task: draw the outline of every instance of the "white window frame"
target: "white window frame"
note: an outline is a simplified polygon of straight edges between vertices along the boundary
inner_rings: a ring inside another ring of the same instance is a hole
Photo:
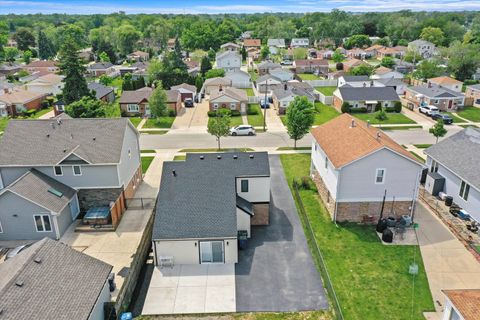
[[[249,180],[247,179],[241,179],[240,182],[240,192],[243,193],[248,193],[250,188],[249,184]],[[243,185],[244,187],[244,181],[246,181],[246,191],[242,191],[244,190]]]
[[[50,215],[45,213],[41,213],[39,214],[35,214],[33,215],[34,225],[37,233],[38,232],[43,232],[41,233],[49,232],[53,232],[54,229],[52,223],[52,219],[50,219]],[[44,229],[39,231],[37,225],[35,217],[41,217],[42,227]],[[49,231],[45,230],[45,223],[44,219],[45,215],[48,219],[50,224],[50,229]]]
[[[459,196],[465,201],[468,201],[469,191],[471,186],[465,181],[463,180],[462,179],[459,192]]]
[[[375,180],[375,184],[383,184],[385,183],[386,173],[386,169],[384,168],[378,168],[376,169]],[[382,180],[381,182],[378,182],[378,177],[379,177],[378,173],[381,171],[383,171]]]
[[[64,106],[62,105],[57,105],[56,108],[57,106],[57,111],[61,111],[64,112]]]
[[[72,171],[74,176],[82,176],[82,170],[80,165],[72,165]],[[81,173],[77,174],[75,172],[75,167],[78,167],[80,172]]]
[[[236,104],[235,103],[231,103],[230,106],[230,110],[236,110]]]
[[[215,103],[213,105],[213,110],[216,111],[218,110],[218,105],[219,104]]]
[[[3,229],[3,227],[0,220],[0,234],[4,232]]]
[[[430,168],[430,172],[438,172],[438,162],[432,159],[431,165]]]
[[[63,167],[61,166],[55,166],[53,167],[54,175],[57,176],[63,176]],[[59,174],[57,174],[56,169],[57,167],[60,168],[61,173]]]
[[[127,104],[127,112],[139,112],[140,108],[141,107],[137,104]],[[131,108],[136,108],[134,109]]]

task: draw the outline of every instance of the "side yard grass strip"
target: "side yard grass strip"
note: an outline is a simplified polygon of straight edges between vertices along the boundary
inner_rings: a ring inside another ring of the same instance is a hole
[[[418,246],[387,246],[382,244],[375,232],[373,226],[369,226],[350,223],[334,224],[319,197],[312,184],[309,189],[300,189],[298,193],[313,230],[314,239],[321,249],[332,283],[340,304],[341,310],[345,319],[353,320],[376,319],[390,319],[394,320],[407,319],[424,319],[423,311],[433,311],[434,307],[420,252]],[[293,179],[300,179],[309,176],[310,160],[310,154],[299,154],[287,155],[280,155],[286,177],[291,188]],[[413,287],[412,276],[408,272],[409,266],[413,261],[414,252],[419,268]],[[315,248],[310,247],[313,252]]]
[[[213,152],[241,152],[254,151],[253,149],[249,148],[237,148],[239,149],[231,148],[224,148],[220,149],[214,148],[201,148],[197,149],[182,149],[177,152],[181,152],[192,153]]]
[[[154,158],[153,156],[144,156],[146,157],[141,157],[142,171],[143,174],[145,174],[148,169]]]
[[[460,117],[464,118],[473,122],[480,122],[480,108],[475,107],[471,106],[466,106],[461,110],[457,111],[457,113]]]
[[[259,127],[263,126],[264,119],[262,110],[259,105],[260,104],[249,104],[248,106],[248,110],[247,114],[248,124],[253,126],[255,127]],[[249,114],[253,112],[256,112],[256,114]]]
[[[147,119],[147,120],[143,126],[143,129],[159,128],[163,128],[167,129],[171,127],[175,119],[175,117],[161,117],[157,119]]]

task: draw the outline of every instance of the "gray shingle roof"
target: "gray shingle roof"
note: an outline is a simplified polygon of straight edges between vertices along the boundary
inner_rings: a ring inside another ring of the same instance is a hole
[[[267,79],[271,80],[269,79],[279,82],[283,82],[279,78],[269,74],[265,74],[265,75],[259,77],[256,81],[257,84],[265,82]]]
[[[398,95],[393,87],[347,87],[343,86],[338,88],[343,100],[346,101],[363,101],[368,100],[391,101],[396,101],[400,100]]]
[[[480,156],[480,129],[478,128],[469,127],[453,135],[426,149],[425,153],[435,160],[466,181],[478,190],[480,190],[480,171],[478,167]]]
[[[45,238],[28,248],[18,255],[0,264],[0,273],[2,277],[0,284],[0,308],[2,312],[1,316],[2,320],[44,319],[88,319],[93,308],[112,269],[110,265],[73,249],[60,242]],[[16,282],[24,282],[21,287],[17,286]],[[40,263],[34,262],[36,258],[41,259]]]
[[[109,62],[97,62],[88,66],[87,69],[92,70],[102,70],[110,68],[114,65],[113,64]]]
[[[186,161],[164,162],[160,189],[157,201],[153,233],[153,239],[175,239],[225,237],[236,237],[237,233],[236,214],[236,192],[235,177],[244,176],[270,176],[268,154],[264,152],[257,152],[247,153],[240,152],[236,153],[219,153],[203,154],[204,160],[200,159],[200,154],[187,154]],[[238,159],[234,159],[234,155],[238,155]],[[175,170],[176,176],[171,173]],[[254,155],[252,160],[249,155]],[[221,159],[216,158],[221,155]]]
[[[428,97],[434,98],[436,97],[440,98],[457,97],[464,97],[463,93],[454,91],[447,88],[433,85],[431,87],[423,86],[415,86],[407,88],[407,90],[410,90],[424,95]]]
[[[474,85],[470,85],[466,87],[469,88],[476,90],[480,90],[480,84],[476,84]]]
[[[130,124],[127,118],[99,119],[62,119],[60,124],[54,119],[24,120],[11,120],[8,125],[0,142],[0,166],[14,166],[21,165],[25,166],[56,165],[72,153],[92,164],[110,164],[119,163],[125,132]]]
[[[268,39],[267,41],[267,45],[269,46],[273,46],[281,48],[284,48],[285,46],[285,40],[283,39]]]
[[[263,61],[257,65],[258,68],[263,69],[272,69],[281,68],[281,66],[280,64],[269,61]]]
[[[368,81],[370,80],[368,76],[361,75],[359,76],[343,76],[343,79],[347,82],[359,82]]]
[[[96,99],[100,99],[114,91],[112,87],[108,87],[100,83],[92,82],[88,84],[88,89],[90,90],[94,90],[95,92]]]
[[[148,101],[148,100],[151,95],[153,91],[153,89],[149,87],[145,87],[135,90],[131,90],[123,91],[119,101],[119,103],[124,104],[132,103],[137,104],[138,104],[145,100]]]
[[[35,169],[30,169],[27,173],[4,189],[0,193],[1,198],[2,193],[8,190],[37,204],[55,213],[60,213],[63,208],[69,203],[72,198],[76,194],[76,190],[46,175]],[[58,196],[48,191],[53,190],[60,192],[62,195]]]

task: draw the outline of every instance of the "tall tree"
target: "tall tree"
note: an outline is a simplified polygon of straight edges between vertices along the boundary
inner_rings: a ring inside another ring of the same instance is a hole
[[[216,137],[218,145],[218,150],[221,150],[221,137],[225,137],[229,135],[230,125],[231,120],[230,115],[230,110],[222,108],[218,110],[217,109],[215,117],[210,118],[208,122],[207,131],[212,135]]]
[[[149,99],[149,105],[152,115],[157,118],[163,117],[168,115],[167,102],[167,96],[165,91],[159,83],[156,88],[153,91]]]
[[[458,80],[463,81],[467,79],[471,79],[476,70],[480,67],[480,44],[475,44],[469,43],[465,44],[455,40],[447,50],[445,50],[448,58],[448,62],[447,65],[450,72],[453,73]]]
[[[0,21],[0,62],[3,58],[4,60],[4,47],[8,42],[9,31],[8,26],[5,21]]]
[[[41,60],[46,60],[50,59],[54,57],[56,53],[55,48],[52,42],[50,41],[42,30],[39,30],[38,33],[37,39],[38,51],[38,55]]]
[[[136,42],[140,39],[140,34],[135,28],[135,27],[129,24],[124,24],[114,30],[117,46],[121,54],[126,55],[130,53],[134,50]]]
[[[61,72],[65,77],[62,81],[65,83],[63,90],[63,100],[67,105],[79,100],[85,96],[89,96],[90,94],[84,74],[86,70],[82,60],[78,54],[78,48],[71,38],[67,38],[60,50],[59,55],[59,64]]]
[[[427,79],[439,76],[442,72],[442,68],[439,65],[438,61],[434,60],[422,60],[418,65],[416,69],[413,73],[413,77],[417,79],[422,79],[420,80],[426,81]]]
[[[203,56],[201,60],[200,69],[201,74],[204,76],[206,72],[212,69],[212,65],[208,56]]]
[[[431,133],[435,138],[436,136],[436,143],[438,143],[438,139],[446,135],[447,131],[444,127],[444,124],[442,119],[438,119],[437,123],[432,127],[429,129],[429,133]]]
[[[355,48],[353,47],[361,48],[366,46],[370,46],[372,42],[371,42],[370,38],[366,35],[365,35],[357,34],[359,35],[354,35],[349,38],[345,41],[345,47],[348,49]]]
[[[31,31],[29,29],[25,28],[21,27],[23,28],[18,28],[14,35],[13,34],[13,38],[17,43],[17,48],[22,51],[25,51],[30,49],[28,48],[35,46],[35,38]]]
[[[94,99],[95,98],[85,96],[78,101],[70,103],[66,107],[66,113],[70,116],[74,118],[101,118],[105,117],[106,113],[106,106],[103,101]]]
[[[29,50],[27,50],[23,52],[23,54],[22,58],[24,62],[24,63],[28,65],[30,63],[32,55],[32,52]]]
[[[294,148],[296,148],[297,140],[302,139],[309,131],[314,121],[314,113],[313,115],[314,108],[311,102],[309,102],[307,98],[303,96],[297,96],[290,104],[287,110],[286,116],[287,120],[287,132],[290,138],[294,140]]]
[[[13,47],[8,47],[4,48],[4,57],[5,61],[10,62],[14,62],[19,53],[19,51],[17,48]]]
[[[442,45],[445,39],[444,33],[443,33],[442,29],[434,27],[426,27],[424,28],[423,28],[421,33],[420,36],[421,39],[428,41],[438,46]]]

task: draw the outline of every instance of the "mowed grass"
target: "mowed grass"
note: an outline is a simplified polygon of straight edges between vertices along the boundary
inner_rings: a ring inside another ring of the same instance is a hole
[[[248,106],[249,110],[253,110],[257,111],[257,115],[250,115],[247,113],[248,124],[253,125],[251,126],[258,127],[263,126],[264,120],[263,114],[263,110],[261,109],[259,104],[249,104]],[[274,111],[266,111],[269,112],[276,112]]]
[[[467,106],[463,108],[462,109],[462,110],[457,111],[457,114],[463,118],[467,119],[473,122],[480,122],[480,108],[475,107],[471,106]]]
[[[251,88],[246,88],[245,91],[247,92],[247,96],[253,96],[255,95],[253,89]]]
[[[334,86],[328,86],[326,87],[315,87],[315,89],[323,94],[323,95],[328,96],[333,96],[333,92],[338,88]]]
[[[244,124],[243,123],[243,120],[241,116],[236,116],[234,117],[230,117],[230,127],[233,127]],[[211,122],[213,118],[210,117],[208,121]]]
[[[414,146],[420,149],[425,149],[430,147],[431,146],[433,145],[431,144],[414,144]]]
[[[416,124],[416,122],[415,121],[400,113],[387,113],[387,120],[383,121],[379,121],[379,120],[375,118],[378,113],[379,112],[376,112],[372,113],[352,113],[353,116],[364,121],[368,121],[369,120],[371,124]]]
[[[313,125],[320,125],[325,123],[335,118],[341,114],[333,107],[327,106],[320,102],[315,102],[314,122]],[[283,114],[280,118],[282,122],[286,127],[287,125],[287,116]]]
[[[420,252],[418,246],[386,246],[381,243],[376,234],[373,226],[368,226],[350,223],[343,223],[335,226],[320,199],[317,192],[313,190],[300,190],[300,195],[302,199],[314,232],[315,238],[322,251],[329,273],[345,319],[352,320],[381,319],[397,320],[418,319],[424,319],[422,312],[434,310],[432,299]],[[310,163],[310,154],[299,154],[287,155],[280,155],[287,180],[291,186],[292,178],[299,178],[309,175]],[[407,272],[414,259],[419,266],[419,273],[415,278]]]
[[[154,158],[153,156],[144,156],[146,157],[141,157],[142,171],[142,173],[146,173]]]
[[[321,80],[321,78],[313,74],[304,73],[300,73],[299,75],[298,73],[298,77],[302,80]]]
[[[136,127],[138,127],[139,123],[141,122],[142,118],[138,117],[130,117],[129,119],[132,124]]]
[[[7,117],[0,117],[0,132],[4,131],[7,126],[10,119]]]
[[[34,114],[33,118],[37,119],[46,114],[52,111],[53,109],[53,107],[47,107],[49,108],[42,109],[38,111]]]
[[[175,119],[175,117],[170,117],[166,116],[168,117],[164,117],[149,119],[148,118],[143,127],[144,129],[157,128],[171,128],[172,125]]]

